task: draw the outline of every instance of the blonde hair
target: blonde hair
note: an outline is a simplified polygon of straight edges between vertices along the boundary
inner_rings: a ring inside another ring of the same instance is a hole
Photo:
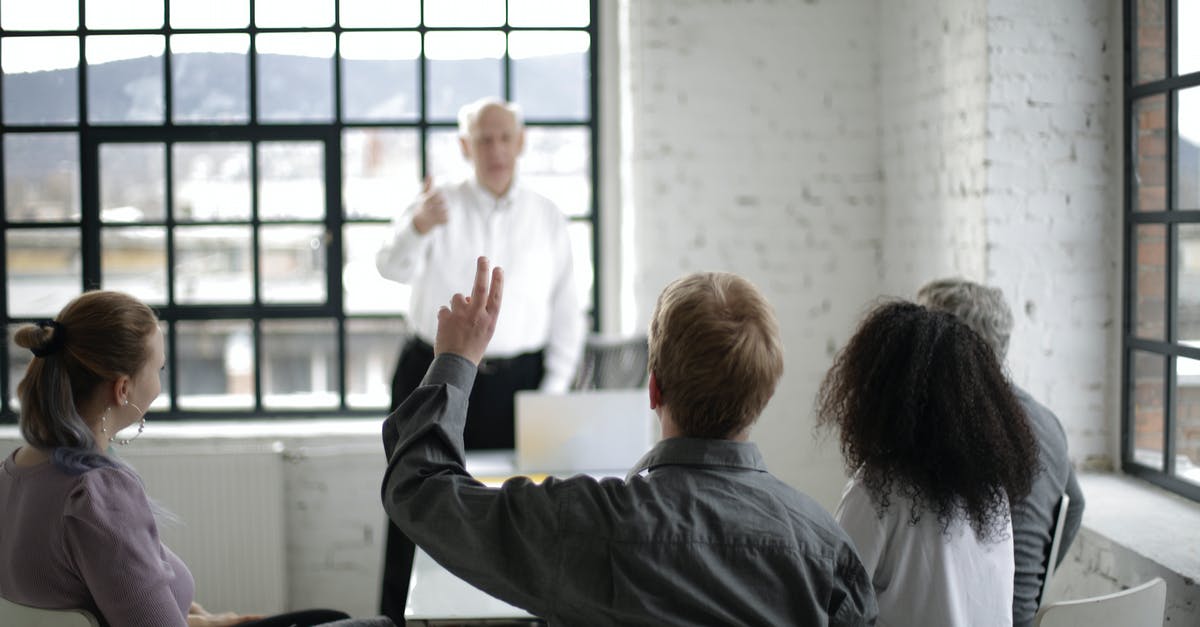
[[[148,337],[158,329],[158,319],[147,305],[124,293],[109,291],[92,291],[79,296],[66,305],[54,320],[23,326],[16,331],[14,341],[19,346],[34,351],[35,355],[17,389],[21,403],[20,430],[25,440],[35,447],[50,450],[62,448],[90,451],[95,449],[96,443],[91,430],[79,414],[78,407],[92,396],[100,385],[124,375],[132,377],[151,356]]]
[[[729,438],[753,424],[773,394],[783,370],[783,356],[777,321],[772,309],[760,292],[745,279],[729,273],[695,273],[672,282],[660,294],[649,330],[649,371],[654,375],[662,396],[662,403],[670,407],[672,418],[686,437]]]

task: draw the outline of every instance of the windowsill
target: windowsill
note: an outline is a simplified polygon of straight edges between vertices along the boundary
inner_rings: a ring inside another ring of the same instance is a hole
[[[1086,502],[1083,520],[1085,528],[1174,573],[1186,580],[1200,581],[1200,504],[1176,495],[1146,482],[1125,475],[1106,473],[1080,473],[1079,479]]]
[[[204,421],[156,422],[151,418],[139,440],[177,440],[222,439],[299,438],[325,436],[359,436],[366,435],[377,436],[381,435],[382,418],[349,418],[241,421],[237,422],[223,422]],[[0,426],[0,439],[20,439],[19,428],[15,425]]]

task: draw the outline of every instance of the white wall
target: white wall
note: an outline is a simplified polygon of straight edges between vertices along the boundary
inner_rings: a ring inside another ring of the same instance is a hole
[[[813,440],[813,400],[819,380],[865,307],[881,295],[910,297],[923,282],[942,276],[960,276],[1002,287],[1017,316],[1008,365],[1015,381],[1058,412],[1067,429],[1074,458],[1104,464],[1112,455],[1118,326],[1113,314],[1119,295],[1119,135],[1112,134],[1120,119],[1111,81],[1119,79],[1119,4],[1114,0],[1076,0],[1047,4],[1022,0],[871,0],[821,2],[683,0],[627,4],[625,134],[627,211],[634,220],[632,290],[641,326],[663,284],[683,273],[727,269],[756,281],[777,308],[785,339],[787,373],[755,433],[776,473],[832,508],[843,477],[833,443]]]
[[[882,191],[879,152],[878,8],[876,2],[729,2],[714,0],[628,2],[628,124],[624,150],[630,155],[627,210],[633,217],[635,260],[633,296],[642,329],[662,286],[680,275],[699,270],[735,271],[756,283],[776,307],[785,343],[785,373],[778,392],[754,432],[772,471],[833,508],[844,482],[835,446],[813,441],[813,397],[834,350],[845,340],[864,303],[879,292],[882,270]]]

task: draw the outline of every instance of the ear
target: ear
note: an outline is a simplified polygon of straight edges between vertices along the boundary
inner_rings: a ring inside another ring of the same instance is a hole
[[[650,373],[648,386],[650,405],[650,410],[656,410],[662,405],[661,396],[661,391],[658,382],[654,373]]]
[[[122,406],[127,398],[131,385],[131,378],[126,375],[121,375],[110,383],[106,388],[105,401],[105,405]]]
[[[516,154],[521,155],[523,152],[525,140],[525,129],[523,125],[520,130],[516,139]]]
[[[472,161],[473,159],[471,151],[471,146],[468,137],[464,137],[460,135],[458,139],[463,157],[468,161]]]

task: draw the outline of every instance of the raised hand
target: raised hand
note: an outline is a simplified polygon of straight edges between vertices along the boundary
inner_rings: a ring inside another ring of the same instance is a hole
[[[425,176],[423,186],[417,209],[413,216],[412,223],[417,232],[424,235],[437,225],[445,224],[448,220],[448,211],[444,196],[438,189],[433,186],[433,176]]]
[[[501,305],[503,286],[503,273],[500,267],[495,268],[489,273],[489,263],[486,257],[477,258],[477,269],[472,292],[468,298],[457,292],[452,298],[449,306],[442,306],[438,312],[438,326],[435,342],[435,354],[448,353],[458,354],[478,365],[494,332]]]

